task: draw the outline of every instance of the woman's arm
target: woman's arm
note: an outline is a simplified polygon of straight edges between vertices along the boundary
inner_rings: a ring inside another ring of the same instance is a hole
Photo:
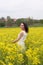
[[[23,32],[21,32],[17,38],[18,39],[16,39],[11,42],[15,42],[14,43],[20,40],[23,35]]]

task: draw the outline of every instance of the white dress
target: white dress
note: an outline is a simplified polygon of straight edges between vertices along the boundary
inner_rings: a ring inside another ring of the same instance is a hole
[[[22,38],[18,41],[18,46],[19,44],[22,48],[23,49],[25,50],[26,49],[25,44],[24,42],[27,36],[27,33],[25,31],[21,31],[20,33],[23,32],[23,34]],[[19,36],[21,34],[17,35]]]

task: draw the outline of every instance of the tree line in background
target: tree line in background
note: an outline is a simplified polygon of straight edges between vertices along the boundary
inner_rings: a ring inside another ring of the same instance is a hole
[[[25,18],[13,19],[9,16],[7,16],[6,20],[4,17],[0,18],[0,27],[15,27],[19,26],[21,22],[25,22],[30,26],[43,26],[43,19],[37,20],[33,19],[29,17],[30,18]]]

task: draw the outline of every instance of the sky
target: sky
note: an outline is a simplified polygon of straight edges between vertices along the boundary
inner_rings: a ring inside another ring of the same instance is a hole
[[[29,17],[35,19],[43,19],[43,0],[0,0],[0,17],[4,17],[7,18],[5,17],[10,16],[12,18],[28,18]]]

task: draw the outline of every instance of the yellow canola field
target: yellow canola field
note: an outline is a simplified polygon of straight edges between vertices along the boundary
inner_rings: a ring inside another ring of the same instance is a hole
[[[24,53],[23,53],[19,50],[21,50],[21,47],[18,47],[17,43],[12,43],[11,41],[17,38],[18,35],[21,30],[20,28],[0,28],[0,65],[43,65],[43,27],[32,27],[30,28],[29,29],[28,36],[27,37],[25,41],[24,40],[26,47],[26,49]]]

